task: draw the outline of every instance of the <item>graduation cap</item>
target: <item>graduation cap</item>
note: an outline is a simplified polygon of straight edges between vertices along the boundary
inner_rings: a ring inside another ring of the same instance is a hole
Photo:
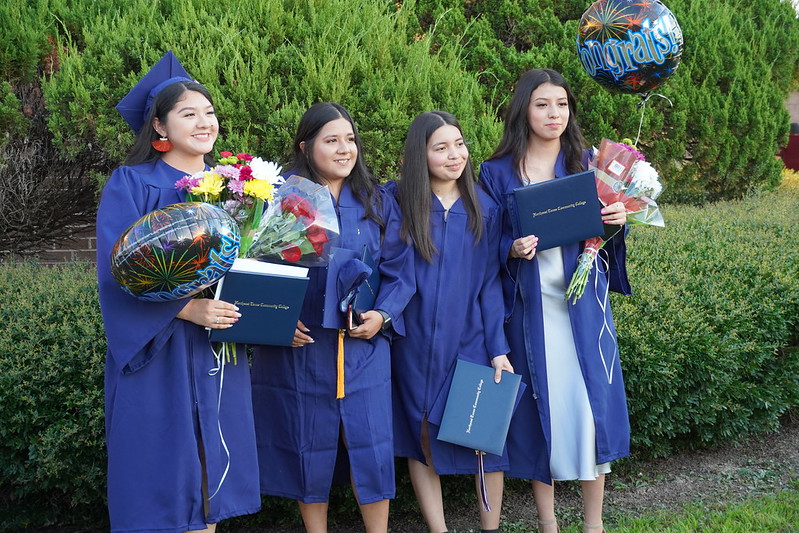
[[[343,263],[336,274],[337,295],[339,299],[339,311],[346,312],[349,306],[353,304],[358,294],[360,285],[372,274],[372,268],[359,259],[353,258]]]
[[[180,81],[194,81],[185,70],[172,51],[168,51],[142,78],[115,107],[125,120],[138,135],[150,110],[155,96],[167,86]]]

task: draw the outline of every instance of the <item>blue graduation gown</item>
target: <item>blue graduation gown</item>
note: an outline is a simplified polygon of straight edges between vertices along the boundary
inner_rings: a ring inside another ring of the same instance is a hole
[[[252,376],[258,450],[261,468],[261,489],[263,493],[312,503],[328,501],[337,456],[340,430],[347,447],[353,482],[360,504],[368,504],[395,496],[391,409],[391,376],[389,337],[380,331],[369,341],[346,336],[344,341],[345,397],[336,400],[337,329],[323,327],[324,305],[335,305],[338,296],[325,294],[328,267],[316,267],[309,270],[310,280],[300,317],[315,342],[299,348],[268,346],[255,346]],[[402,312],[414,290],[412,249],[399,239],[400,215],[396,201],[380,186],[376,193],[382,200],[381,216],[386,223],[384,236],[374,221],[364,218],[364,207],[345,182],[336,206],[341,238],[340,246],[359,253],[365,244],[377,264],[382,279],[374,308],[384,310],[391,316],[393,333],[404,335]]]
[[[457,360],[462,359],[490,367],[492,357],[507,354],[509,350],[503,329],[503,306],[499,272],[498,250],[500,231],[500,215],[497,204],[480,189],[479,199],[483,220],[483,237],[477,244],[469,227],[468,215],[460,199],[446,212],[436,196],[431,194],[430,230],[438,253],[430,264],[419,253],[414,256],[416,291],[405,311],[406,336],[392,343],[392,372],[394,388],[394,411],[395,455],[415,459],[426,464],[421,444],[422,421],[427,417],[433,466],[438,474],[464,474],[478,472],[474,450],[437,440],[439,425]],[[485,454],[485,471],[507,470],[507,454],[501,456]]]
[[[201,528],[226,518],[259,511],[260,501],[248,365],[244,362],[224,367],[224,374],[208,375],[216,365],[205,328],[175,317],[188,301],[144,302],[123,292],[110,273],[110,255],[114,243],[127,227],[151,210],[183,200],[183,194],[174,188],[174,182],[185,174],[160,161],[115,170],[103,191],[97,217],[97,263],[100,303],[108,344],[105,375],[105,406],[108,459],[108,504],[112,531],[140,531],[179,532]],[[222,484],[204,512],[202,455],[204,461],[209,496]],[[222,436],[230,454],[229,471],[224,475],[229,462]],[[221,408],[216,408],[222,386]]]
[[[510,193],[520,185],[510,154],[484,163],[480,167],[480,181],[503,209],[503,226],[499,257],[503,263],[502,280],[506,317],[506,332],[511,349],[509,359],[528,387],[512,419],[508,438],[509,476],[551,482],[549,459],[551,453],[550,418],[548,394],[540,281],[537,260],[507,259],[510,248],[515,237],[507,209]],[[626,249],[623,230],[605,245],[599,255],[608,261],[607,271],[594,266],[590,274],[585,293],[574,305],[569,304],[569,312],[577,355],[585,382],[596,428],[596,445],[597,463],[601,464],[629,455],[629,424],[625,392],[616,339],[616,334],[609,303],[604,308],[599,304],[608,289],[625,294],[631,293],[626,272]],[[577,258],[582,249],[582,242],[562,247],[565,280],[570,280],[577,265]],[[555,166],[556,178],[568,175],[562,151]],[[610,383],[607,376],[611,371],[613,377]]]

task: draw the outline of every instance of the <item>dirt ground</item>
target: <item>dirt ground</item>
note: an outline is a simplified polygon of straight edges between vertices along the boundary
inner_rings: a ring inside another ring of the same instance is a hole
[[[629,516],[656,510],[678,510],[687,504],[698,502],[709,504],[738,501],[751,497],[777,492],[799,481],[799,421],[788,421],[779,433],[752,438],[743,443],[710,450],[679,453],[666,458],[646,462],[628,461],[621,464],[608,476],[605,506],[605,525],[612,526],[614,517]],[[502,515],[503,524],[532,527],[537,519],[529,483],[508,479]],[[576,483],[562,483],[555,486],[558,514],[562,524],[578,524],[582,520],[579,487]],[[446,512],[449,530],[462,533],[480,530],[476,508],[470,502],[447,506]],[[411,510],[391,511],[390,528],[392,533],[428,533],[419,514]],[[330,533],[362,533],[363,529],[357,516],[351,521],[339,517],[330,529]],[[259,533],[302,533],[304,529],[298,526],[266,530],[259,528]],[[235,532],[221,525],[219,533],[250,533],[237,528]]]
[[[615,519],[659,510],[678,511],[685,505],[700,502],[705,505],[735,502],[762,495],[775,493],[799,482],[799,420],[786,420],[779,433],[751,438],[742,443],[709,450],[677,453],[665,458],[649,461],[627,460],[616,464],[606,483],[605,524],[611,532]],[[460,481],[444,479],[445,500],[449,502],[445,510],[450,531],[460,533],[480,532],[477,507],[470,496],[471,482],[465,478]],[[529,483],[519,480],[507,480],[502,513],[503,531],[510,527],[517,531],[534,527],[537,519]],[[581,523],[581,503],[578,484],[570,482],[556,485],[557,512],[561,525]],[[331,501],[331,520],[330,533],[363,533],[363,526],[349,494],[345,503]],[[427,533],[420,515],[406,504],[404,509],[393,501],[390,518],[390,533]],[[291,525],[246,527],[246,517],[223,522],[217,529],[217,533],[304,533],[298,515]],[[100,533],[94,528],[45,528],[27,530],[23,533]],[[398,482],[408,483],[407,474],[398,473]]]

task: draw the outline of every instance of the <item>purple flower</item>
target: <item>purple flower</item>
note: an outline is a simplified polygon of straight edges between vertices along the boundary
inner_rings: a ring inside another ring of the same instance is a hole
[[[219,165],[214,168],[214,171],[221,176],[225,178],[236,179],[236,181],[239,177],[240,171],[237,167],[230,165]]]
[[[237,179],[231,179],[228,183],[228,189],[233,193],[239,195],[243,195],[244,186],[244,182],[240,181]]]
[[[175,188],[179,190],[185,190],[189,191],[196,186],[198,179],[192,176],[185,176],[175,182]]]

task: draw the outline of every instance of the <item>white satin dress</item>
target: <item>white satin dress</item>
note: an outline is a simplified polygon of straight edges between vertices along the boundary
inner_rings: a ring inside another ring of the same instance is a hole
[[[582,371],[577,356],[568,309],[569,304],[564,298],[566,283],[561,247],[536,252],[541,283],[542,305],[544,323],[548,396],[549,396],[551,428],[551,448],[550,467],[553,480],[594,480],[600,475],[610,472],[610,463],[596,465],[596,447],[595,424]]]

